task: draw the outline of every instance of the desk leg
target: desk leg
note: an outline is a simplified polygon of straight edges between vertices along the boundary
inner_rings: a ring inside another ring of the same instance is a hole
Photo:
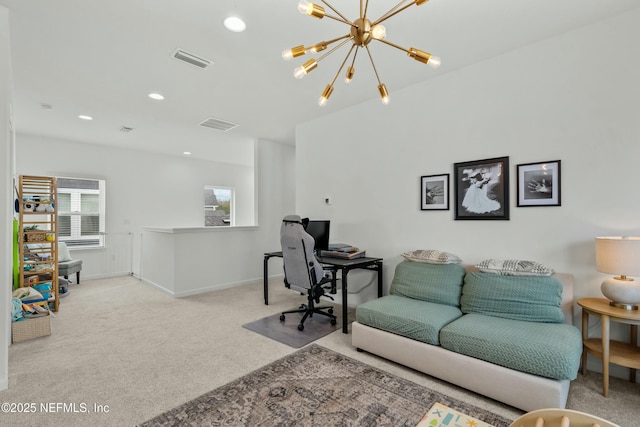
[[[382,261],[377,261],[379,262],[376,262],[377,273],[378,277],[377,276],[378,282],[378,296],[379,298],[383,296],[383,265]]]
[[[337,292],[337,268],[336,270],[335,268],[331,270],[332,279],[331,277],[331,288],[330,293],[332,294],[336,294]]]
[[[581,371],[582,375],[585,375],[587,370],[587,351],[586,347],[584,343],[588,338],[588,317],[589,315],[586,310],[582,309],[582,333],[583,347],[581,361]]]
[[[602,323],[602,357],[603,385],[603,396],[608,398],[609,378],[609,367],[610,345],[610,340],[609,336],[610,328],[610,318],[606,315],[601,315]]]
[[[347,320],[348,312],[348,303],[347,281],[348,269],[343,267],[341,276],[342,280],[342,324],[343,322],[342,331],[344,334],[348,334],[348,318]]]
[[[633,347],[637,347],[638,335],[638,325],[631,325],[630,328],[631,337],[630,338],[630,342]],[[636,369],[630,369],[630,382],[635,384],[636,380]]]
[[[265,305],[268,305],[268,263],[270,256],[264,256],[263,267],[263,287],[264,301]]]

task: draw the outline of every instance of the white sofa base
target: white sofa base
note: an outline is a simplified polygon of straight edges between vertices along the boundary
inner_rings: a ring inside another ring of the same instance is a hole
[[[544,408],[565,408],[570,384],[570,380],[555,380],[517,371],[447,350],[442,348],[364,325],[355,321],[352,325],[352,345],[358,348],[385,358],[477,393],[526,411],[531,411]]]

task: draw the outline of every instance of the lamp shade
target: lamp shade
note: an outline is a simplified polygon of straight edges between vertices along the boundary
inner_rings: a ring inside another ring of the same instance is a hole
[[[612,236],[605,237],[596,237],[596,267],[599,272],[613,274],[628,276],[640,276],[640,237]]]

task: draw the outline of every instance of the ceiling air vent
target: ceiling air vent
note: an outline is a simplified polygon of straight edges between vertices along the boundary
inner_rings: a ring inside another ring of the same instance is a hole
[[[214,62],[212,61],[193,54],[181,49],[177,49],[172,53],[172,57],[178,60],[185,62],[203,69],[205,69]]]
[[[222,131],[227,131],[234,128],[238,126],[238,124],[210,117],[200,123],[200,126],[208,127],[214,129]]]
[[[122,126],[119,130],[122,132],[126,133],[130,132],[134,130],[134,128],[125,126]]]

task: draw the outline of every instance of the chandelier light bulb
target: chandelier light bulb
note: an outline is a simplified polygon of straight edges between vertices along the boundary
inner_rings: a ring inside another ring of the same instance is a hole
[[[386,29],[383,25],[379,24],[376,24],[371,30],[371,34],[374,39],[380,40],[385,38],[386,36]]]
[[[378,85],[379,92],[381,97],[381,100],[384,105],[388,105],[390,101],[389,98],[388,92],[385,84],[383,83],[382,83]]]
[[[436,68],[440,67],[441,63],[441,58],[437,56],[433,56],[433,55],[429,58],[428,65],[435,69]]]
[[[297,79],[301,79],[307,74],[302,66],[301,66],[294,69],[294,77]]]
[[[300,0],[298,4],[298,9],[300,13],[310,15],[311,9],[312,11],[313,4],[305,0]]]
[[[325,50],[327,47],[328,46],[326,42],[321,42],[311,47],[310,50],[311,51],[315,53]]]
[[[292,58],[304,55],[306,51],[303,45],[298,46],[294,47],[293,48],[282,51],[282,57],[284,60],[288,60]]]
[[[328,84],[325,88],[320,98],[319,97],[318,105],[322,107],[325,106],[334,89],[332,85]]]
[[[353,66],[349,66],[345,77],[345,83],[349,84],[350,83],[351,83],[353,76],[355,72],[355,68]]]
[[[305,0],[301,0],[298,4],[298,9],[300,13],[315,17],[316,18],[321,19],[325,16],[325,11],[323,7],[307,1]]]
[[[295,69],[294,72],[294,77],[298,79],[300,79],[310,72],[316,68],[318,64],[316,60],[314,59],[310,59],[310,60],[306,62],[301,66]]]

